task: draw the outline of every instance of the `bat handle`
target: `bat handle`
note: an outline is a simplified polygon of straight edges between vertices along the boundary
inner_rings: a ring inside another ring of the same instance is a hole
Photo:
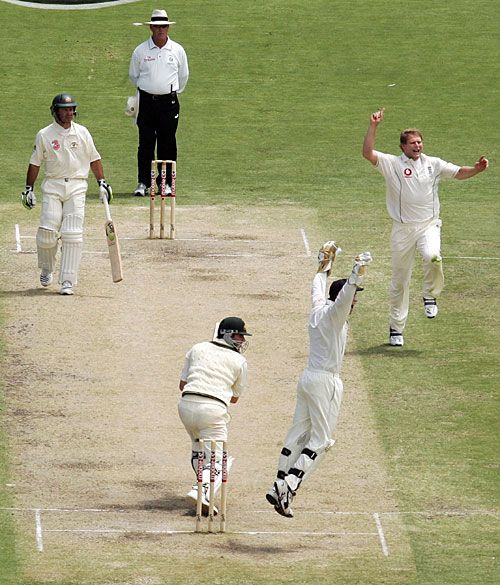
[[[103,196],[102,199],[104,205],[106,220],[108,221],[112,221],[109,206],[109,204],[106,196]]]

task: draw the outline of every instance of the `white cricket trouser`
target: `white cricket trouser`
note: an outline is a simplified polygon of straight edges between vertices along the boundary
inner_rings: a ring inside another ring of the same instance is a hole
[[[83,225],[85,213],[85,203],[87,187],[87,181],[83,179],[45,179],[41,184],[42,196],[42,201],[40,221],[40,228],[45,231],[45,235],[37,234],[38,264],[40,268],[45,268],[53,272],[53,262],[57,248],[57,240],[60,233],[62,243],[61,266],[59,281],[61,283],[67,280],[76,285],[81,258],[83,243]],[[50,250],[47,246],[47,232],[53,233],[53,245]]]
[[[392,268],[392,276],[389,293],[389,326],[402,334],[408,317],[410,284],[415,254],[417,249],[423,260],[423,277],[422,298],[437,298],[443,289],[444,279],[440,249],[441,243],[441,219],[434,219],[427,222],[402,224],[398,222],[393,222],[391,238]]]
[[[332,436],[335,429],[340,410],[343,392],[343,385],[339,376],[330,372],[306,368],[298,380],[296,406],[291,428],[288,432],[284,442],[284,446],[278,462],[278,469],[287,474],[293,469],[298,470],[299,474],[288,474],[286,480],[294,492],[303,480],[314,470],[319,462],[318,457],[322,455],[333,445]]]
[[[228,425],[231,418],[226,406],[218,401],[203,397],[194,395],[186,395],[181,398],[178,404],[178,412],[181,420],[192,441],[192,453],[198,452],[198,439],[203,439],[205,442],[205,461],[207,466],[210,459],[210,439],[217,440],[216,459],[218,467],[222,458],[222,447],[221,442],[227,440],[228,434]]]

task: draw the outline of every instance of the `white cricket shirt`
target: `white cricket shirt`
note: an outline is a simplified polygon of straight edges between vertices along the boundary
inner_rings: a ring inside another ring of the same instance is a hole
[[[175,91],[180,94],[184,89],[188,81],[189,71],[186,53],[182,46],[169,38],[164,47],[160,48],[154,44],[151,36],[148,40],[137,46],[132,55],[129,68],[129,77],[134,86],[154,95],[164,95]]]
[[[440,204],[438,196],[438,184],[441,177],[454,178],[461,167],[441,159],[421,154],[418,160],[410,159],[404,154],[397,156],[376,151],[377,159],[376,169],[384,176],[386,183],[386,204],[389,215],[394,220],[401,223],[422,222],[439,218]]]
[[[180,379],[187,382],[182,392],[189,392],[215,397],[228,405],[233,396],[239,397],[247,386],[247,361],[239,352],[207,341],[195,345],[187,352]]]
[[[87,179],[91,163],[102,158],[96,149],[90,132],[82,125],[72,122],[70,128],[65,129],[55,121],[52,124],[40,130],[36,136],[32,154],[29,163],[40,167],[45,162],[45,178],[52,179],[70,178],[75,179]]]
[[[346,283],[339,293],[334,303],[326,298],[327,276],[325,272],[316,274],[313,280],[311,293],[312,305],[308,327],[310,349],[308,367],[312,369],[329,371],[335,374],[340,374],[347,339],[348,329],[347,319],[349,315],[357,286]]]

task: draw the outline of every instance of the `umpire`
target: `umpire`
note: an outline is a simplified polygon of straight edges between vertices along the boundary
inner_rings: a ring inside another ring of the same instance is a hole
[[[139,131],[138,162],[138,184],[134,192],[135,196],[145,196],[150,179],[151,161],[156,158],[162,160],[177,160],[176,132],[178,124],[180,108],[177,96],[183,91],[187,83],[189,75],[188,61],[184,48],[168,37],[169,26],[176,23],[169,20],[166,10],[153,10],[151,20],[145,23],[149,25],[152,35],[148,40],[137,46],[132,55],[129,68],[129,78],[139,92],[139,107],[137,122]],[[171,193],[171,169],[167,167],[167,194]]]

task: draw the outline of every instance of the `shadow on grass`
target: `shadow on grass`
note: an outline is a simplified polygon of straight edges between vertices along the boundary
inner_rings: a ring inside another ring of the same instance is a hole
[[[416,349],[409,349],[402,347],[392,346],[388,343],[349,352],[346,352],[347,355],[372,356],[370,355],[381,355],[400,358],[419,357],[425,353],[424,351]]]

